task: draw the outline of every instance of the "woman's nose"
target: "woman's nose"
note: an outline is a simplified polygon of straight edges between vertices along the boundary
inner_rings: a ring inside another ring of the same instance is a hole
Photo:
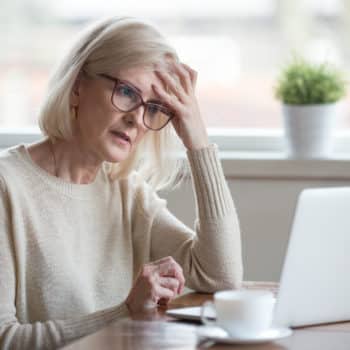
[[[143,106],[139,106],[138,108],[130,112],[125,113],[124,117],[123,118],[126,124],[131,127],[134,126],[144,127],[143,120],[144,107]]]

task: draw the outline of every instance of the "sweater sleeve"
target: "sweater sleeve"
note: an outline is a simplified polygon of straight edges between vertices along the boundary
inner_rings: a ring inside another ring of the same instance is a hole
[[[240,232],[239,224],[234,204],[224,176],[216,145],[212,144],[208,147],[193,151],[188,151],[187,155],[191,169],[192,181],[195,192],[197,215],[195,222],[195,231],[191,230],[174,216],[164,206],[154,218],[152,229],[151,256],[153,260],[170,255],[182,266],[187,286],[195,290],[203,292],[212,292],[223,289],[240,288],[243,273]]]
[[[0,350],[8,350],[16,349],[27,350],[56,349],[76,339],[94,332],[111,322],[129,315],[127,307],[125,303],[81,317],[74,318],[67,320],[51,320],[29,324],[20,323],[16,314],[16,255],[14,251],[11,236],[11,215],[8,203],[8,198],[4,183],[0,180],[0,288]]]

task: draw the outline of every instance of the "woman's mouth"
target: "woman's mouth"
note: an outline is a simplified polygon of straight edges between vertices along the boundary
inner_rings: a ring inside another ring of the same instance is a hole
[[[130,145],[131,143],[130,137],[126,134],[122,132],[115,130],[110,132],[113,136],[113,139],[119,144],[126,145]]]

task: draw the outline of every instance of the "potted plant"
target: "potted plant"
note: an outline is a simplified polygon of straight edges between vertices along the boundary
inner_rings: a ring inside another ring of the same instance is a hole
[[[332,144],[332,135],[335,128],[339,113],[339,100],[346,95],[346,82],[341,71],[327,63],[318,64],[306,61],[305,59],[298,57],[294,57],[292,61],[283,69],[278,80],[275,92],[276,97],[282,101],[283,105],[283,113],[288,156],[295,158],[324,158],[330,155]]]

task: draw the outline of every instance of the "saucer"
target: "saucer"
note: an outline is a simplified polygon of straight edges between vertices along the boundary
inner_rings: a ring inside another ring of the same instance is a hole
[[[218,343],[235,344],[260,344],[269,342],[290,336],[292,334],[292,330],[290,328],[282,327],[274,327],[262,332],[255,335],[247,336],[240,335],[234,336],[228,335],[222,336],[224,335],[209,335],[206,337],[207,339]]]

